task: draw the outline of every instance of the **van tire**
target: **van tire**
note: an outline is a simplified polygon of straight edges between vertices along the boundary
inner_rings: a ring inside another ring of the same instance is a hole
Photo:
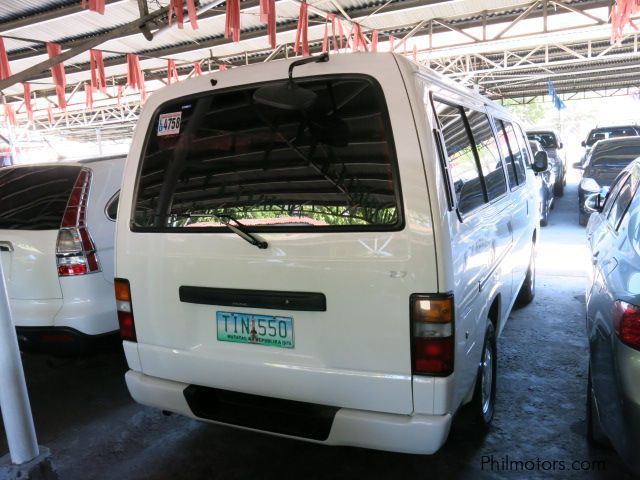
[[[592,379],[591,368],[589,365],[586,401],[587,433],[587,440],[593,445],[602,447],[606,447],[610,446],[610,443],[602,428],[596,407],[594,398],[594,394],[592,384]]]
[[[495,410],[496,387],[497,357],[495,330],[493,324],[489,318],[488,321],[481,355],[478,370],[474,392],[470,407],[474,420],[474,424],[479,430],[483,432],[487,431],[492,422]]]
[[[523,307],[531,303],[535,296],[536,279],[535,258],[535,244],[532,244],[530,263],[527,272],[526,276],[516,299],[515,305],[518,307]]]

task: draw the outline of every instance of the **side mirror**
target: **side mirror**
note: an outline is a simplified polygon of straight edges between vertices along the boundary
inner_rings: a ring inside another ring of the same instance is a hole
[[[537,151],[534,156],[534,161],[532,167],[533,171],[537,173],[543,172],[547,170],[549,165],[548,157],[547,152],[543,151]]]
[[[585,167],[583,166],[581,162],[577,162],[573,163],[573,168],[581,170],[584,170]]]
[[[585,199],[584,204],[584,209],[588,214],[599,212],[601,211],[600,202],[600,193],[593,193],[588,195]]]
[[[586,147],[586,141],[583,140],[581,143],[582,148],[583,147]]]

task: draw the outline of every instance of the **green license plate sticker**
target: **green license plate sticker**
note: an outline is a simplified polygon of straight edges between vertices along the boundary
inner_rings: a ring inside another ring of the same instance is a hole
[[[245,313],[216,311],[217,327],[217,340],[222,341],[252,344],[285,348],[294,348],[293,318],[267,315],[258,315]]]

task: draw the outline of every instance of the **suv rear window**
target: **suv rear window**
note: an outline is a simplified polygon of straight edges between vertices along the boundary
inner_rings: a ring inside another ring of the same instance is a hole
[[[534,140],[539,142],[545,148],[558,148],[557,138],[553,132],[527,132],[527,136],[529,140]]]
[[[639,136],[640,134],[640,128],[633,126],[626,126],[622,127],[605,127],[592,130],[589,134],[585,145],[591,146],[600,140],[620,137]]]
[[[253,98],[254,92],[269,83],[211,93],[167,103],[156,112],[148,137],[137,182],[133,231],[188,231],[227,230],[219,216],[229,216],[253,230],[287,230],[337,228],[399,229],[402,225],[396,158],[386,104],[380,86],[372,79],[362,76],[327,76],[296,82],[300,86],[317,94],[316,102],[306,111],[286,110],[256,103]]]
[[[13,167],[0,169],[0,229],[25,230],[51,230],[59,228],[65,211],[68,200],[79,172],[81,168],[76,166],[52,165],[45,166]]]

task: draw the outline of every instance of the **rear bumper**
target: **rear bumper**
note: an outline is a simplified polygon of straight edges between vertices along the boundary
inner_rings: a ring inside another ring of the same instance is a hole
[[[64,299],[27,300],[15,299],[10,299],[10,303],[13,322],[18,327],[43,327],[68,328],[74,330],[79,333],[91,336],[114,332],[118,329],[117,315],[115,307],[115,301],[109,289],[108,294],[101,297],[85,298],[77,297],[70,300]]]
[[[444,444],[449,433],[452,418],[450,414],[442,415],[398,415],[342,408],[336,411],[326,440],[319,440],[261,430],[247,426],[231,425],[240,428],[330,445],[353,446],[381,450],[415,454],[433,454]],[[232,424],[201,418],[194,414],[185,396],[185,390],[191,386],[183,383],[156,378],[129,369],[125,376],[128,388],[133,398],[139,403],[213,423]]]
[[[19,344],[21,349],[29,351],[39,352],[63,355],[69,355],[105,351],[114,349],[120,345],[120,338],[118,332],[112,332],[96,335],[88,335],[74,329],[66,327],[18,327],[16,329]]]

